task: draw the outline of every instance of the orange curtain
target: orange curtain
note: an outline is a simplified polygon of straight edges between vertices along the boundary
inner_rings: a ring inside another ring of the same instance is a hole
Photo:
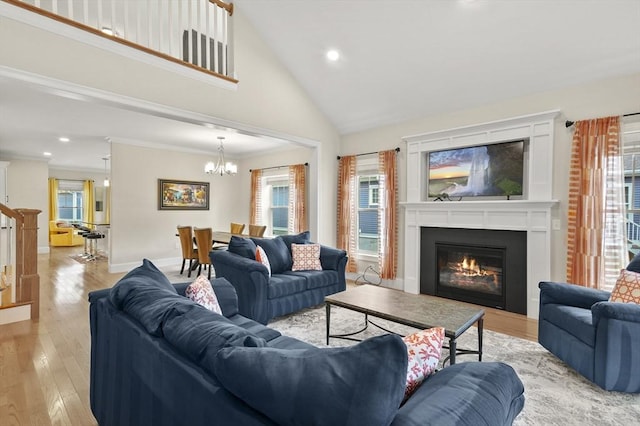
[[[570,169],[568,211],[568,230],[567,281],[588,287],[605,288],[613,286],[620,271],[626,265],[626,237],[624,213],[624,185],[622,153],[619,131],[620,127],[619,117],[608,117],[575,122]]]
[[[397,225],[397,171],[396,150],[379,152],[379,172],[380,176],[379,185],[379,202],[378,215],[379,243],[378,247],[379,257],[379,267],[381,278],[386,279],[395,279],[397,271],[397,236],[398,232]]]
[[[251,173],[250,217],[250,224],[261,224],[262,222],[262,170],[252,170]]]
[[[289,198],[288,233],[298,233],[307,230],[306,195],[306,166],[303,164],[289,166]]]
[[[339,163],[337,214],[337,244],[338,248],[347,251],[348,259],[346,267],[346,272],[356,272],[356,263],[355,256],[357,248],[356,244],[357,232],[357,199],[356,156],[346,156],[340,158]]]

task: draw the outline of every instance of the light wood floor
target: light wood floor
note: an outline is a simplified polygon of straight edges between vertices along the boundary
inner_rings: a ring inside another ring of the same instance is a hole
[[[57,247],[51,249],[51,254],[39,255],[38,266],[41,288],[41,311],[39,321],[26,321],[0,326],[0,426],[21,425],[97,425],[90,411],[89,398],[90,333],[87,295],[93,290],[110,287],[125,274],[108,274],[106,262],[81,264],[68,257],[82,250],[78,247],[67,248]],[[520,315],[492,309],[486,309],[485,328],[517,337],[533,340],[537,340],[537,322]]]

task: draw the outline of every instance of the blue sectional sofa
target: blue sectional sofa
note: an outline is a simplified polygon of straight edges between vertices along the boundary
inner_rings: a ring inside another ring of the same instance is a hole
[[[346,290],[345,271],[347,256],[345,251],[321,245],[320,260],[323,271],[292,271],[291,244],[309,244],[309,231],[294,235],[285,235],[272,238],[246,238],[232,237],[227,250],[215,250],[209,253],[216,277],[226,278],[237,290],[240,314],[266,325],[270,319],[323,303],[325,296]],[[271,275],[266,267],[255,259],[256,246],[260,246],[265,250],[271,266]]]
[[[640,305],[628,303],[617,303],[609,302],[609,292],[566,283],[542,282],[538,284],[540,289],[540,302],[538,326],[538,340],[540,344],[586,378],[606,390],[634,393],[640,393]],[[625,269],[640,273],[640,256],[636,256]]]
[[[93,292],[89,295],[91,344],[90,401],[92,411],[100,426],[190,426],[219,425],[223,426],[264,425],[432,425],[509,425],[522,409],[524,402],[523,385],[512,368],[503,363],[477,362],[461,363],[445,368],[431,376],[403,403],[407,364],[407,353],[403,341],[396,335],[378,336],[346,348],[318,348],[289,337],[239,314],[235,288],[221,277],[211,282],[224,315],[212,312],[183,296],[187,284],[173,285],[146,259],[143,265],[127,274],[112,288]]]

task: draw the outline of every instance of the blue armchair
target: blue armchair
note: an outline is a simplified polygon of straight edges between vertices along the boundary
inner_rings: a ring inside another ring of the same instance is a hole
[[[539,286],[540,290],[540,304],[538,328],[538,340],[540,344],[586,378],[606,390],[634,393],[640,393],[640,314],[640,305],[634,304],[608,302],[610,292],[565,283],[541,282]],[[626,268],[636,272],[640,264],[640,258],[635,258]]]

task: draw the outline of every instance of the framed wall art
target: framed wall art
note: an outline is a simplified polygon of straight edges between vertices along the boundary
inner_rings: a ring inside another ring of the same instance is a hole
[[[209,210],[210,187],[208,182],[201,182],[177,180],[165,179],[158,179],[158,210]]]

